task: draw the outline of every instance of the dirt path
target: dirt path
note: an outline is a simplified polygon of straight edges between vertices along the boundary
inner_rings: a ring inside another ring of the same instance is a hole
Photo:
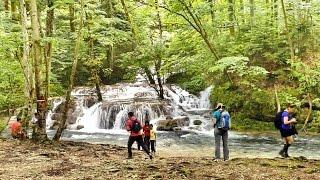
[[[64,179],[131,179],[229,179],[250,179],[254,180],[259,179],[310,179],[315,180],[320,179],[320,160],[307,160],[303,158],[281,159],[235,159],[225,162],[214,162],[210,157],[199,158],[177,157],[156,157],[152,160],[147,159],[145,154],[139,151],[134,151],[134,159],[129,160],[125,159],[127,155],[126,148],[112,145],[97,145],[84,143],[64,142],[58,145],[39,145],[28,142],[22,142],[10,140],[0,140],[0,179]]]

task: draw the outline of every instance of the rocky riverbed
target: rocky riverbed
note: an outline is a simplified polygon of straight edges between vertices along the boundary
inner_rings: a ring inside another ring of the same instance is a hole
[[[127,153],[126,148],[114,145],[107,145],[93,144],[78,142],[69,142],[65,141],[58,144],[36,144],[29,141],[23,142],[12,140],[0,139],[0,179],[95,179],[238,179],[320,179],[320,161],[307,159],[302,157],[287,159],[269,159],[253,158],[255,159],[240,158],[232,159],[225,162],[214,162],[211,157],[167,157],[164,151],[151,160],[141,151],[134,150],[134,159],[126,160]]]

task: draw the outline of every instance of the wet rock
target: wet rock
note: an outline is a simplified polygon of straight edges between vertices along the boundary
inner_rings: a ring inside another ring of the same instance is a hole
[[[188,126],[190,122],[188,117],[184,116],[185,117],[180,117],[173,119],[168,119],[171,117],[167,117],[166,120],[162,120],[158,121],[158,123],[157,130],[162,131],[174,131],[175,126],[176,127],[179,127]]]
[[[181,131],[182,130],[181,127],[175,127],[174,126],[173,131]]]
[[[185,116],[180,116],[182,117],[179,117],[172,120],[176,121],[178,126],[180,127],[185,126],[189,126],[190,122],[189,117]]]
[[[193,123],[195,125],[201,125],[202,123],[202,121],[200,120],[194,120]]]
[[[90,96],[86,98],[84,102],[86,104],[83,104],[89,108],[94,105],[97,101],[93,96]]]
[[[79,130],[84,128],[84,125],[77,125],[76,129]]]
[[[70,124],[75,124],[77,120],[77,116],[73,115],[69,115],[71,116],[68,116],[67,123]]]
[[[62,114],[58,113],[53,113],[51,117],[53,119],[51,120],[56,120],[60,121],[62,117]]]

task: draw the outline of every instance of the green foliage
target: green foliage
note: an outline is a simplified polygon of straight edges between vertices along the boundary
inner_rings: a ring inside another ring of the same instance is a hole
[[[167,80],[167,83],[177,84],[182,88],[193,94],[197,94],[196,95],[201,91],[207,87],[207,85],[203,76],[199,75],[198,76],[196,75],[185,73],[179,73],[171,75]]]
[[[232,120],[232,130],[239,131],[255,131],[259,132],[274,131],[276,130],[273,122],[265,122],[251,119],[247,118],[247,115],[243,114],[239,113],[241,114],[237,114]]]
[[[0,14],[0,19],[3,18],[0,22],[0,82],[0,110],[17,107],[19,107],[23,105],[25,101],[24,86],[24,76],[22,72],[21,67],[19,63],[19,57],[17,56],[19,48],[21,44],[20,34],[14,30],[20,26],[12,24],[7,18],[5,18],[3,14]],[[11,31],[11,34],[6,32]]]
[[[125,1],[131,21],[127,17],[120,1],[85,0],[85,12],[82,44],[79,53],[79,63],[77,69],[76,85],[90,85],[100,81],[105,84],[110,84],[126,81],[130,82],[134,81],[137,73],[144,73],[148,68],[152,72],[151,76],[155,76],[155,70],[162,79],[167,78],[167,83],[177,83],[183,88],[195,94],[212,84],[214,88],[211,99],[213,103],[220,101],[228,105],[234,113],[243,113],[244,119],[253,118],[260,119],[273,113],[275,109],[274,96],[274,88],[277,87],[281,104],[293,103],[299,105],[305,103],[307,93],[315,100],[320,94],[319,44],[320,34],[320,17],[319,12],[320,4],[313,0],[309,4],[305,1],[285,1],[285,9],[287,14],[288,30],[287,34],[280,1],[255,0],[253,5],[248,1],[234,1],[233,7],[234,11],[230,11],[230,1],[219,1],[187,0],[183,1],[169,0],[161,4],[157,10],[155,1],[148,0],[139,2],[131,0]],[[21,28],[18,21],[12,20],[10,12],[5,13],[2,2],[0,10],[0,109],[22,106],[25,100],[24,89],[24,77],[19,62],[22,51],[22,38]],[[42,37],[41,46],[50,40],[53,44],[51,90],[51,96],[61,96],[68,85],[75,43],[75,39],[78,28],[80,5],[78,1],[70,0],[59,0],[55,2],[54,37]],[[38,1],[41,16],[40,21],[45,31],[46,7],[46,2]],[[73,21],[75,25],[75,32],[71,32],[69,6],[74,4],[75,16]],[[289,39],[293,42],[295,56],[291,61]],[[216,58],[210,49],[214,49],[220,58]],[[161,22],[161,32],[159,18]]]
[[[5,121],[5,119],[4,121],[1,117],[0,119],[0,134],[6,129],[7,125]]]

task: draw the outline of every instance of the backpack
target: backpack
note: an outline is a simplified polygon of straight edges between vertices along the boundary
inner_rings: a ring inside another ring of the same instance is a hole
[[[282,115],[283,111],[281,111],[277,113],[274,120],[274,125],[276,129],[281,129],[282,123]]]
[[[221,117],[218,123],[217,124],[218,129],[229,130],[231,127],[231,118],[229,113],[225,111],[226,112],[222,112]]]
[[[142,128],[139,122],[137,121],[139,120],[133,120],[132,126],[131,130],[136,133],[138,133]]]

